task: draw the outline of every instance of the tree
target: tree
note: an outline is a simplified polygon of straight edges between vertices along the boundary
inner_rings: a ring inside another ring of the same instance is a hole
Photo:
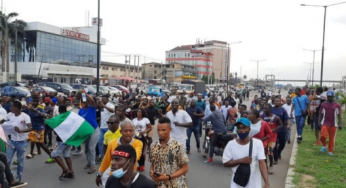
[[[11,21],[20,14],[14,12],[6,15],[1,12],[0,13],[0,24],[1,22],[0,30],[3,34],[1,40],[1,48],[2,54],[1,52],[2,60],[2,70],[4,73],[5,67],[7,72],[9,72],[9,64],[10,60],[9,49],[11,43],[14,43],[15,39],[15,32],[17,28],[17,44],[14,44],[17,46],[18,52],[22,50],[22,44],[24,40],[25,34],[24,28],[25,28],[27,24],[24,20],[19,20]],[[5,61],[6,63],[6,67],[5,66]]]
[[[243,78],[245,81],[247,79],[247,75],[244,75]]]
[[[215,83],[215,74],[213,71],[211,78],[211,81],[210,78],[210,77],[205,75],[202,76],[201,80],[203,80],[207,85],[209,82],[210,81],[212,85],[213,84]]]

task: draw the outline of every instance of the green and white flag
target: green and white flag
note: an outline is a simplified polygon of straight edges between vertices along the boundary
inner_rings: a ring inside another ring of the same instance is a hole
[[[90,137],[93,133],[95,129],[83,118],[77,114],[73,112],[66,112],[64,113],[59,115],[45,121],[46,124],[52,128],[65,144],[75,146],[80,146],[86,139]]]

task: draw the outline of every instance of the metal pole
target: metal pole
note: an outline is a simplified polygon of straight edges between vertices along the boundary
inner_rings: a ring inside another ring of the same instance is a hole
[[[132,71],[133,69],[133,78],[135,78],[135,71],[136,59],[136,55],[134,55],[134,63],[133,66],[134,64]]]
[[[18,81],[17,78],[17,39],[18,41],[17,36],[17,20],[16,18],[15,29],[15,58],[14,73],[15,77],[14,81],[16,82]]]
[[[324,55],[324,50],[325,34],[325,30],[326,20],[326,16],[327,6],[324,6],[325,9],[324,18],[323,34],[322,50],[321,65],[321,74],[320,83],[320,87],[322,87],[323,77],[323,71]]]
[[[127,68],[128,66],[127,72],[127,76],[130,76],[130,69],[131,59],[131,55],[129,55],[129,62]]]
[[[96,89],[98,95],[99,92],[99,87],[100,83],[99,85],[100,69],[99,71],[100,67],[100,0],[98,0],[98,10],[97,27],[97,72],[96,85]]]
[[[314,71],[315,57],[315,49],[313,52],[313,65],[312,78],[312,87],[314,83]]]
[[[257,88],[259,88],[258,83],[258,75],[259,65],[259,61],[257,61]]]
[[[230,52],[229,43],[228,45],[228,58],[227,62],[228,60],[226,67],[227,65],[227,72],[225,73],[227,73],[226,77],[227,81],[227,94],[229,90],[229,71],[230,57]]]
[[[140,57],[138,54],[137,59],[138,57],[137,66],[137,83],[140,76],[139,69],[139,65]]]

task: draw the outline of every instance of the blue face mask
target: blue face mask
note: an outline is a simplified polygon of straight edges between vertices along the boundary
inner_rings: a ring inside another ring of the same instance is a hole
[[[244,140],[246,137],[247,139],[247,137],[249,134],[249,132],[242,133],[238,132],[237,134],[238,134],[239,139]]]
[[[129,167],[128,167],[126,171],[123,170],[123,168],[121,168],[112,172],[112,174],[115,178],[119,178],[123,177],[126,173],[128,171]],[[129,160],[125,163],[124,168],[126,166],[129,161]]]

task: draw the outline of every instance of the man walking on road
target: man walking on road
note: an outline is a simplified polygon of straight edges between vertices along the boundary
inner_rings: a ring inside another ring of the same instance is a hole
[[[193,126],[188,128],[187,127],[187,132],[186,151],[188,155],[190,152],[190,140],[192,132],[193,132],[196,140],[196,146],[199,153],[200,151],[200,137],[199,132],[201,120],[202,117],[204,117],[204,111],[200,108],[196,106],[196,101],[193,99],[192,98],[190,107],[187,108],[187,112],[190,116],[191,117]]]
[[[332,156],[334,151],[336,133],[337,131],[337,126],[341,131],[342,127],[341,115],[342,113],[340,104],[336,103],[334,100],[334,91],[328,91],[327,94],[327,102],[322,103],[319,112],[320,113],[319,117],[319,121],[322,128],[321,131],[321,140],[323,147],[321,148],[321,152],[326,152],[327,138],[329,135],[329,143],[328,147],[329,155]],[[338,121],[336,120],[338,117]]]
[[[245,164],[250,164],[250,176],[245,188],[258,188],[262,188],[261,174],[265,184],[263,188],[270,188],[269,184],[267,166],[264,159],[266,159],[263,145],[261,141],[257,139],[249,137],[251,122],[246,118],[241,118],[236,122],[238,138],[229,142],[226,147],[223,154],[223,163],[225,167],[232,167],[233,176],[231,182],[231,188],[244,188],[244,187],[237,184],[234,178],[240,165]],[[251,158],[249,155],[249,150],[252,150]]]
[[[303,130],[305,123],[306,117],[308,114],[307,109],[309,108],[309,104],[310,102],[307,96],[301,94],[301,88],[296,88],[295,91],[296,97],[293,98],[292,103],[293,106],[292,106],[290,114],[290,117],[293,117],[293,111],[295,111],[295,116],[297,131],[298,136],[297,141],[299,145],[301,143],[303,139],[302,134],[303,134]]]
[[[291,141],[291,128],[294,123],[294,119],[293,117],[289,117],[287,128],[286,135],[286,140],[289,145]],[[283,108],[287,111],[285,112],[290,113],[292,108],[292,100],[290,96],[287,96],[286,100],[286,104],[283,105]]]

